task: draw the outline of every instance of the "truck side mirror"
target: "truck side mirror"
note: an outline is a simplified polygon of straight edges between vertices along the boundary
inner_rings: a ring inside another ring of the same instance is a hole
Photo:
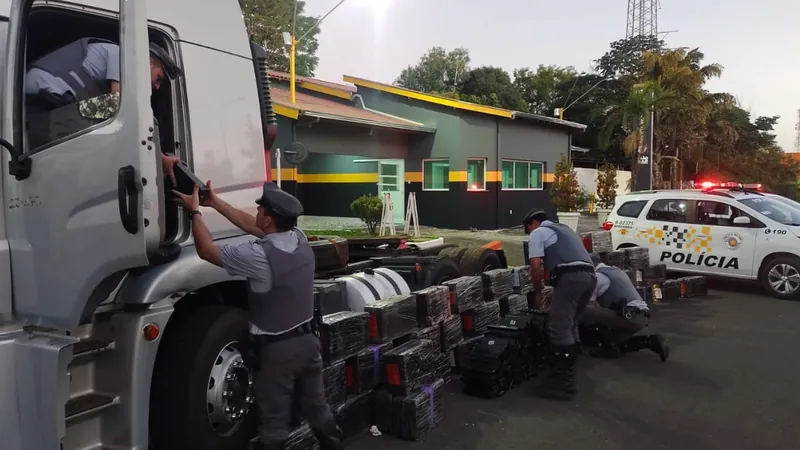
[[[749,225],[751,222],[749,217],[745,216],[738,216],[740,217],[735,217],[733,220],[733,224],[736,225]]]
[[[78,102],[78,106],[79,114],[85,119],[100,121],[104,121],[113,117],[119,109],[120,97],[119,93],[109,93]]]

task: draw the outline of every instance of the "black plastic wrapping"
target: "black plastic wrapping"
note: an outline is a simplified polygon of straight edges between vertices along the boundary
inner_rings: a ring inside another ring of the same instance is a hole
[[[511,268],[513,275],[512,284],[514,288],[514,293],[525,295],[533,290],[532,282],[530,272],[530,266],[526,265],[527,266],[517,266]]]
[[[462,313],[461,317],[464,336],[473,337],[479,335],[484,334],[489,325],[496,323],[500,317],[500,305],[498,301],[489,301],[471,310]]]
[[[334,406],[341,404],[347,399],[347,388],[345,380],[345,361],[339,361],[323,369],[323,378],[326,398],[329,405]]]
[[[457,313],[472,309],[483,303],[483,289],[482,278],[479,276],[464,276],[443,282],[442,285],[449,287],[449,300],[451,311]]]
[[[600,262],[601,264],[602,260],[599,254],[594,252],[591,252],[589,255],[591,259],[593,264],[596,267]]]
[[[472,349],[475,345],[483,336],[475,336],[477,337],[467,338],[458,344],[454,349],[453,356],[454,370],[458,373],[464,373],[469,367],[469,355]]]
[[[346,311],[328,315],[323,317],[320,333],[323,360],[328,364],[354,356],[366,346],[368,342],[367,326],[370,315],[365,313]]]
[[[437,324],[441,321],[452,315],[450,308],[450,289],[446,286],[436,285],[420,290],[413,293],[416,297],[418,325],[421,327],[429,327]]]
[[[343,281],[335,280],[314,280],[314,288],[315,304],[319,305],[320,311],[323,316],[340,312],[349,310],[347,300],[346,289]]]
[[[690,298],[708,295],[707,281],[705,276],[688,276],[680,279],[681,287],[681,297],[686,298]]]
[[[681,296],[681,284],[680,280],[667,280],[662,283],[661,287],[662,291],[662,301],[667,302],[679,300]]]
[[[438,323],[436,325],[429,327],[424,328],[420,328],[415,334],[415,338],[421,340],[426,341],[430,341],[434,349],[441,349],[441,329]]]
[[[291,432],[285,445],[285,450],[318,450],[319,448],[318,444],[308,424],[303,424]]]
[[[517,385],[535,375],[538,369],[536,365],[535,348],[540,338],[539,324],[533,314],[520,313],[509,315],[501,320],[495,325],[490,326],[486,336],[495,336],[513,340],[513,353],[508,370],[512,385]]]
[[[469,395],[487,398],[501,397],[512,387],[513,379],[512,369],[514,362],[520,360],[520,353],[515,340],[491,335],[486,335],[474,345],[468,356],[468,367],[462,375],[461,380],[465,385],[464,392]]]
[[[445,383],[449,383],[452,379],[452,371],[450,363],[450,356],[444,353],[440,353],[435,355],[434,359],[433,372],[434,379],[443,379]]]
[[[369,345],[355,357],[347,360],[345,371],[345,382],[347,389],[347,393],[359,395],[370,391],[376,387],[385,383],[385,355],[392,347],[391,343],[377,345]]]
[[[463,332],[461,318],[459,315],[452,315],[440,323],[441,336],[442,352],[447,353],[458,345],[463,339]]]
[[[414,441],[418,440],[425,434],[438,426],[442,419],[443,405],[443,397],[442,392],[444,385],[444,380],[439,379],[421,388],[420,392],[409,396],[396,396],[386,391],[376,391],[375,397],[375,423],[382,432],[404,440]]]
[[[611,232],[607,231],[597,231],[589,233],[592,244],[592,251],[598,254],[613,251],[612,238]]]
[[[361,433],[369,429],[372,424],[373,418],[373,396],[371,391],[350,398],[342,405],[334,409],[333,413],[338,426],[346,437],[351,437]]]
[[[528,300],[526,295],[513,294],[509,296],[501,299],[500,299],[499,303],[500,309],[500,316],[503,317],[510,313],[516,313],[528,309]]]
[[[513,280],[514,274],[511,269],[495,269],[485,272],[481,275],[484,289],[484,299],[488,301],[497,300],[507,297],[514,292]]]
[[[392,296],[383,300],[372,302],[365,306],[365,312],[369,314],[369,344],[383,344],[399,337],[414,333],[417,329],[417,309],[416,296],[410,294]]]
[[[622,269],[626,269],[625,263],[626,263],[625,253],[622,251],[612,251],[610,252],[600,253],[601,261],[607,265],[618,267]]]
[[[649,249],[646,247],[631,247],[623,250],[625,257],[625,267],[628,268],[640,270],[645,270],[649,265],[650,258],[649,257]]]
[[[667,275],[667,270],[665,264],[658,263],[647,267],[642,270],[642,275],[643,279],[647,282],[657,283],[661,284],[666,279]]]
[[[433,381],[437,362],[436,357],[442,353],[435,351],[430,341],[412,340],[386,353],[385,357],[385,365],[387,385],[388,390],[394,395],[407,395],[418,391],[423,386]]]

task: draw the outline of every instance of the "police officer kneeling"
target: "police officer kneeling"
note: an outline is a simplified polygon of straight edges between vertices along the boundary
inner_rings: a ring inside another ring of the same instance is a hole
[[[534,289],[538,296],[542,293],[542,258],[550,276],[550,283],[553,287],[552,300],[548,319],[552,361],[550,373],[539,394],[542,397],[567,400],[571,399],[576,391],[574,368],[579,350],[579,334],[577,324],[577,318],[589,301],[595,289],[596,281],[594,266],[580,236],[567,226],[549,221],[545,212],[541,210],[532,210],[523,220],[524,231],[529,234],[528,255]]]
[[[259,429],[261,450],[284,449],[290,430],[292,406],[296,399],[302,415],[308,420],[322,450],[343,449],[342,436],[325,397],[323,381],[323,367],[318,339],[311,326],[313,315],[313,282],[315,271],[315,256],[303,232],[296,227],[297,219],[304,211],[299,201],[270,182],[264,183],[262,197],[257,200],[258,212],[255,217],[228,204],[215,195],[208,182],[209,193],[203,197],[202,205],[214,208],[236,226],[260,239],[236,245],[216,246],[199,210],[200,200],[197,186],[191,196],[173,191],[187,209],[192,220],[192,232],[197,252],[202,259],[225,269],[231,275],[247,277],[249,287],[248,298],[251,326],[248,341],[256,347],[256,361],[247,361],[250,366],[255,365],[256,397],[261,421]]]
[[[670,348],[665,338],[658,334],[640,336],[634,335],[649,325],[649,309],[630,279],[621,269],[600,263],[596,268],[597,276],[596,301],[591,301],[584,310],[579,319],[582,325],[599,326],[602,330],[603,346],[599,349],[590,351],[591,355],[597,357],[616,358],[624,354],[644,349],[648,349],[658,354],[663,363],[669,358]]]

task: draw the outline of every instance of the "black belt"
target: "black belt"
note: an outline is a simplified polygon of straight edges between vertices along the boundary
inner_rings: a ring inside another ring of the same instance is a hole
[[[307,322],[288,331],[277,335],[265,334],[260,334],[252,335],[259,345],[268,345],[283,341],[291,338],[305,336],[314,332],[311,324]]]
[[[587,264],[576,264],[574,265],[565,265],[557,266],[553,269],[553,273],[557,276],[563,275],[567,273],[583,272],[590,273],[596,272],[594,266]]]
[[[621,308],[620,314],[624,319],[630,320],[635,317],[639,316],[643,316],[650,319],[650,313],[648,310],[644,310],[639,308],[625,306]]]

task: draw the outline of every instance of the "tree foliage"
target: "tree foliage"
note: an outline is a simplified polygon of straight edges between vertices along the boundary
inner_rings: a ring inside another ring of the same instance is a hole
[[[597,170],[597,177],[596,181],[598,198],[598,207],[604,209],[611,209],[614,205],[617,194],[616,190],[619,186],[617,180],[617,169],[615,165],[606,162]]]
[[[367,194],[359,197],[351,203],[350,207],[353,214],[357,217],[361,219],[370,234],[376,235],[382,218],[383,208],[383,201],[381,197],[375,195]]]
[[[246,27],[252,41],[264,47],[269,55],[267,63],[269,68],[283,72],[289,72],[289,53],[283,37],[284,32],[291,33],[295,15],[295,0],[240,0]],[[312,77],[319,63],[319,59],[316,55],[319,46],[318,37],[320,30],[316,25],[318,19],[305,14],[306,1],[298,0],[296,4],[296,12],[295,35],[298,39],[303,36],[299,41],[296,48],[296,73],[300,76]]]
[[[573,212],[577,211],[580,204],[580,198],[582,193],[576,174],[570,161],[564,156],[556,165],[553,182],[550,188],[551,199],[559,212]]]
[[[539,65],[535,72],[529,68],[521,68],[513,71],[514,85],[525,101],[527,110],[532,113],[544,115],[550,115],[554,109],[554,105],[562,101],[559,97],[558,87],[563,83],[574,81],[577,73],[573,67],[564,68],[552,65]]]
[[[433,47],[423,56],[415,66],[410,66],[403,70],[395,82],[397,86],[428,93],[437,93],[456,92],[458,84],[470,70],[470,59],[468,50],[461,48],[448,51],[441,47]]]

